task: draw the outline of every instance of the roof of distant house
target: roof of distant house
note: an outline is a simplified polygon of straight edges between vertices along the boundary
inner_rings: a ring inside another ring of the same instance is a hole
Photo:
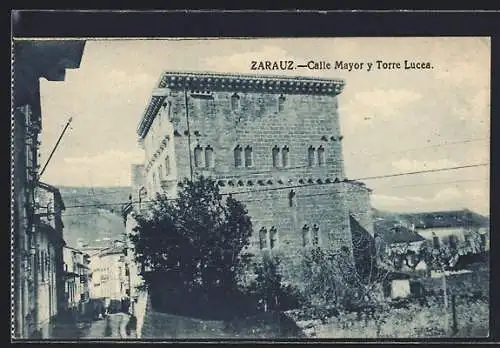
[[[376,234],[380,236],[387,244],[408,243],[418,242],[426,240],[420,235],[416,232],[406,227],[399,224],[399,222],[393,221],[382,221],[375,224],[375,230]]]
[[[461,210],[415,213],[407,213],[399,214],[400,217],[416,227],[420,229],[433,228],[441,228],[462,227],[466,226],[483,227],[489,226],[489,219],[486,217],[466,209]]]

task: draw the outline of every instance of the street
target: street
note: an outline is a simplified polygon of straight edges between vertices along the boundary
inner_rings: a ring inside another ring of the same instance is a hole
[[[111,314],[104,319],[90,322],[59,324],[54,328],[53,337],[51,338],[62,339],[107,339],[105,338],[118,339],[125,338],[126,335],[125,330],[125,326],[128,321],[128,315],[123,313],[117,313],[115,314]]]

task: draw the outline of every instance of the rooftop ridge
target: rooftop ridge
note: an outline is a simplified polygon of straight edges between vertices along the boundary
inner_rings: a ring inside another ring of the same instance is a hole
[[[230,73],[183,71],[164,71],[159,79],[156,83],[148,104],[142,116],[137,129],[137,133],[140,138],[143,138],[147,132],[166,95],[162,89],[191,90],[216,90],[227,91],[238,90],[252,92],[281,93],[289,94],[330,95],[336,96],[341,93],[345,85],[345,81],[342,79],[305,76],[269,75],[259,74],[246,74]],[[160,89],[159,95],[154,93]]]
[[[294,81],[309,81],[329,83],[339,83],[344,85],[346,80],[338,78],[327,78],[310,76],[290,75],[261,74],[239,73],[225,73],[206,71],[179,71],[169,70],[162,73],[159,83],[155,86],[161,88],[165,78],[171,76],[169,77],[177,76],[188,77],[195,76],[193,77],[220,78],[248,80],[253,79],[261,80],[265,80],[269,79],[273,80]]]

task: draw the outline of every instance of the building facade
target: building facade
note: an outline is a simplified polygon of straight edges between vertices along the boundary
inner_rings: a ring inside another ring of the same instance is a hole
[[[88,301],[90,297],[89,288],[90,277],[89,276],[89,266],[90,260],[88,255],[77,249],[67,246],[64,249],[64,261],[65,283],[65,297],[67,309],[71,311],[77,311],[82,314],[85,314],[85,305]]]
[[[346,247],[352,251],[351,218],[373,236],[369,189],[362,183],[346,179],[342,150],[342,139],[338,109],[338,97],[344,86],[344,81],[310,78],[166,72],[161,76],[137,129],[140,144],[145,154],[144,164],[133,167],[134,201],[144,201],[153,198],[158,191],[175,198],[180,180],[201,175],[215,178],[223,194],[231,194],[246,205],[253,224],[250,249],[257,255],[268,252],[283,256],[283,278],[293,278],[300,259],[299,255],[303,249],[318,246],[336,249]]]
[[[65,69],[78,68],[82,57],[85,41],[45,41],[15,41],[13,45],[14,62],[13,71],[12,107],[11,168],[12,183],[11,190],[11,231],[14,259],[12,293],[14,305],[12,316],[13,320],[13,329],[12,336],[16,338],[28,338],[38,332],[37,321],[37,291],[32,284],[37,276],[33,266],[35,258],[38,252],[36,242],[37,237],[35,203],[35,188],[39,179],[38,171],[39,167],[38,158],[39,136],[41,131],[42,121],[40,102],[40,78],[44,78],[50,81],[63,81],[65,76]]]
[[[62,198],[58,189],[52,186],[38,182],[35,192],[36,222],[35,220],[36,231],[34,242],[36,247],[32,267],[34,275],[32,285],[35,293],[34,302],[34,310],[36,328],[43,338],[50,337],[50,332],[51,324],[58,314],[61,313],[64,307],[63,298],[64,281],[63,266],[63,250],[65,243],[63,237],[63,230],[64,226],[62,221],[61,214],[65,207]]]
[[[127,296],[128,288],[128,277],[126,272],[124,248],[124,244],[121,242],[115,242],[111,247],[106,248],[91,256],[90,261],[90,270],[92,274],[92,281],[90,295],[91,298],[104,299],[108,302],[112,300],[121,300]]]

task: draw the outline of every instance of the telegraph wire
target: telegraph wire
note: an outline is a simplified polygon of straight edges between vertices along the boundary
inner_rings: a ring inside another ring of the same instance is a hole
[[[486,181],[490,179],[488,178],[484,178],[480,179],[467,179],[461,180],[447,181],[443,181],[430,183],[412,184],[408,185],[404,185],[390,186],[390,188],[398,188],[415,187],[444,184],[449,183],[454,183],[471,182]]]
[[[490,140],[490,138],[471,138],[473,139],[468,139],[438,144],[428,146],[397,151],[391,152],[384,152],[376,154],[371,154],[356,152],[350,154],[359,155],[363,155],[378,156],[397,153],[402,153],[424,149],[440,147],[444,146],[461,144],[466,143],[482,141],[486,140]],[[114,191],[108,191],[100,193],[95,193],[94,187],[88,187],[89,193],[86,194],[72,195],[72,197],[88,197],[90,194],[93,198],[101,196],[107,196],[118,193],[124,192],[118,189]],[[232,175],[232,177],[244,177],[250,175],[255,175],[276,172],[275,168],[270,170],[258,171],[250,171],[243,173],[239,175]],[[299,169],[308,168],[312,170],[315,168],[308,165],[301,165],[303,166],[286,167],[287,170]],[[129,187],[122,187],[123,189],[127,189]],[[357,179],[360,180],[366,180],[364,179]]]
[[[413,175],[446,171],[485,166],[489,165],[489,163],[480,163],[476,164],[452,167],[417,171],[402,173],[391,174],[361,178],[344,181],[311,184],[295,185],[291,185],[280,187],[271,188],[256,190],[237,191],[228,193],[220,193],[221,196],[242,194],[258,192],[263,192],[289,189],[305,187],[327,185],[364,180],[370,180],[386,178],[409,175]],[[97,207],[110,206],[121,206],[131,203],[140,203],[137,201],[127,201],[129,202],[94,204],[67,206],[65,208]],[[151,203],[156,201],[154,200],[149,200],[145,201],[141,201],[141,203]],[[170,201],[178,199],[176,198],[167,198]],[[62,214],[65,216],[70,216],[74,214]],[[332,191],[328,194],[334,193]]]
[[[350,154],[356,155],[373,156],[380,156],[390,154],[394,154],[410,152],[426,149],[442,147],[452,145],[464,144],[474,142],[478,142],[488,140],[490,140],[490,138],[475,138],[471,139],[467,139],[458,141],[446,142],[439,144],[432,145],[421,147],[407,149],[389,152],[373,153],[354,152],[350,152]]]

